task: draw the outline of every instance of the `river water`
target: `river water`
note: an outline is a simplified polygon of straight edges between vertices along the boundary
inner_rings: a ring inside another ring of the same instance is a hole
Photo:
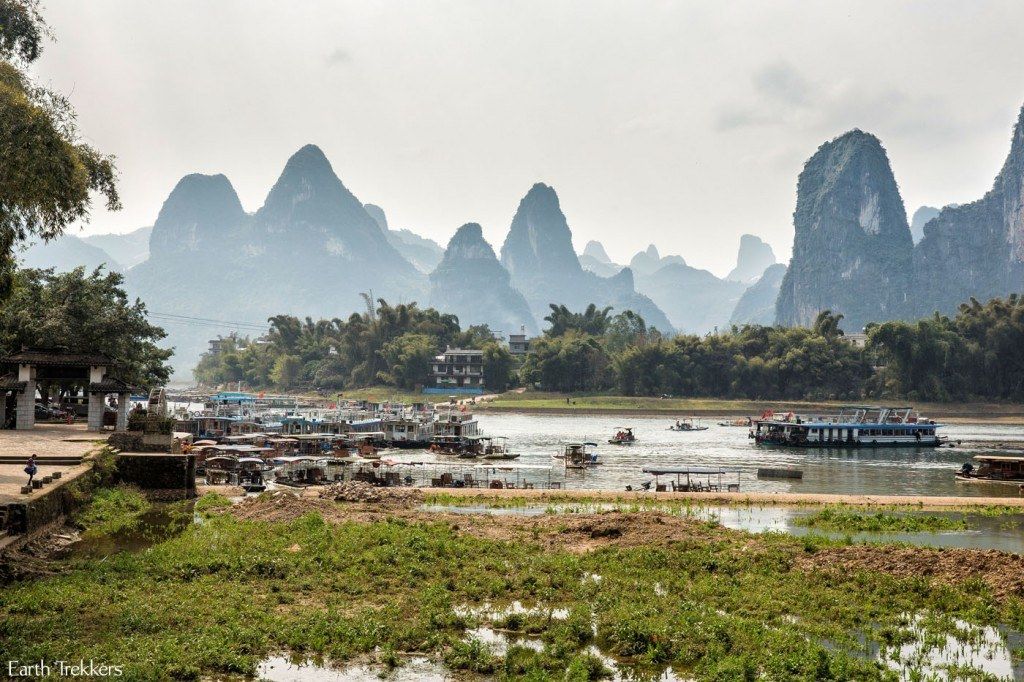
[[[713,418],[700,422],[710,429],[697,432],[669,432],[670,420],[664,417],[645,417],[502,414],[483,414],[478,417],[482,431],[488,435],[507,437],[510,450],[521,455],[516,463],[554,466],[551,477],[569,488],[620,490],[653,478],[641,470],[646,466],[681,467],[718,467],[738,471],[742,491],[767,492],[908,495],[1019,496],[1016,485],[955,483],[954,473],[975,454],[990,448],[961,447],[951,448],[804,449],[757,446],[748,437],[748,428],[718,426]],[[1024,440],[1024,427],[996,425],[954,425],[939,430],[952,441],[974,442]],[[585,471],[565,471],[560,461],[552,458],[563,442],[590,441],[600,444],[597,450],[602,465]],[[803,480],[759,480],[756,474],[759,467],[802,469]],[[608,446],[607,441],[620,426],[631,426],[639,441],[630,446]]]

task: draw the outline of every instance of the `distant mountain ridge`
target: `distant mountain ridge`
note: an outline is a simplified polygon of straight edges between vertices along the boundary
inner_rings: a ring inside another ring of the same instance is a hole
[[[491,246],[484,240],[481,226],[476,223],[462,225],[451,239],[440,263],[430,276],[429,304],[438,309],[457,315],[463,325],[486,323],[494,331],[500,331],[506,334],[519,333],[521,327],[530,335],[538,334],[538,326],[524,297],[512,287],[510,275],[498,260]]]
[[[633,274],[628,268],[611,277],[605,278],[583,269],[572,245],[572,235],[554,189],[542,183],[536,183],[520,202],[500,252],[502,265],[510,272],[513,286],[523,294],[536,318],[541,319],[550,312],[549,303],[561,303],[572,309],[582,309],[592,302],[600,306],[612,306],[618,313],[628,309],[641,315],[649,325],[669,331],[673,328],[667,317],[650,298],[638,293],[634,287]]]
[[[776,263],[776,258],[772,247],[756,236],[748,233],[741,236],[736,266],[725,278],[726,280],[744,282],[749,284],[758,281],[768,267]]]
[[[180,180],[160,211],[151,236],[149,259],[129,271],[125,282],[130,294],[141,297],[152,311],[265,325],[269,316],[280,313],[328,317],[345,316],[365,305],[359,293],[369,291],[392,302],[424,300],[427,290],[426,277],[401,256],[355,196],[341,183],[320,148],[308,144],[290,157],[259,211],[246,215],[230,182],[222,175],[190,175]],[[176,370],[188,370],[215,331],[193,325],[168,323],[169,340],[176,348]]]
[[[810,325],[820,310],[829,309],[844,314],[847,328],[860,330],[869,321],[899,317],[910,280],[913,245],[902,200],[885,151],[877,137],[858,130],[853,130],[822,145],[805,165],[798,179],[793,256],[782,283],[777,303],[776,320],[783,325]]]
[[[925,206],[916,211],[911,228],[885,152],[876,137],[856,129],[822,146],[806,165],[799,179],[793,255],[776,304],[776,321],[785,324],[809,324],[819,310],[828,309],[844,314],[846,329],[859,329],[867,323],[896,319],[918,319],[936,312],[951,314],[972,297],[982,301],[1024,291],[1024,107],[1013,128],[1009,153],[989,192],[979,200],[964,205],[950,204],[939,210]]]
[[[982,198],[968,204],[947,206],[923,226],[923,238],[914,250],[914,295],[907,298],[908,316],[930,315],[935,310],[949,315],[971,297],[984,300],[1024,291],[1024,106],[1013,128],[1008,155],[990,190]],[[926,292],[926,297],[917,293]]]
[[[779,291],[787,269],[787,265],[776,263],[767,267],[758,280],[746,289],[736,304],[729,321],[730,324],[739,325],[749,324],[772,325],[775,319],[775,309]]]
[[[423,273],[430,273],[438,266],[444,254],[444,249],[435,241],[422,237],[407,229],[396,230],[390,228],[384,210],[375,204],[367,204],[363,206],[382,230],[393,247]]]

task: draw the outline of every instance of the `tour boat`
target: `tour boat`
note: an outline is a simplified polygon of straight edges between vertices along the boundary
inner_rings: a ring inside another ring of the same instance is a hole
[[[552,456],[555,458],[564,460],[564,465],[566,469],[584,469],[600,465],[597,454],[586,449],[589,447],[596,447],[596,443],[588,442],[580,443],[568,443],[563,446],[563,451]]]
[[[475,449],[479,454],[481,459],[494,461],[507,460],[513,460],[519,457],[519,454],[510,452],[507,445],[507,438],[502,436],[494,437],[484,436],[486,437],[478,437]]]
[[[992,483],[1011,484],[1024,487],[1024,456],[992,455],[977,455],[972,459],[978,464],[965,463],[961,469],[955,476],[956,482],[973,483]]]
[[[937,431],[942,425],[919,416],[912,407],[858,406],[844,406],[835,415],[819,416],[803,416],[791,412],[779,415],[767,410],[759,419],[752,419],[752,427],[749,435],[757,444],[796,447],[936,447],[945,443],[945,438],[937,435]]]
[[[688,418],[689,419],[677,420],[674,424],[670,425],[669,430],[672,431],[688,432],[693,431],[701,431],[708,430],[709,427],[698,424],[695,424],[693,420]]]
[[[617,431],[614,437],[608,440],[608,444],[619,445],[628,445],[633,444],[637,440],[630,427],[617,427]]]

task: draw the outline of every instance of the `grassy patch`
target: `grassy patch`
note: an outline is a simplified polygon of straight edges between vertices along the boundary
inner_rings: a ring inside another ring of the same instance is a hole
[[[961,518],[920,513],[903,513],[899,514],[881,511],[860,510],[848,507],[836,506],[828,506],[811,515],[798,517],[793,521],[796,525],[833,532],[864,532],[891,533],[936,532],[968,529],[968,524]]]
[[[231,507],[232,503],[228,498],[218,493],[212,492],[208,492],[196,501],[194,507],[194,512],[207,515],[211,512],[219,511]]]
[[[152,506],[137,488],[126,486],[119,486],[112,488],[103,488],[96,490],[89,504],[75,516],[75,522],[84,529],[84,536],[112,535],[136,529],[140,524],[143,516]]]
[[[642,677],[670,666],[696,679],[809,679],[838,678],[885,679],[888,673],[866,657],[862,636],[873,642],[905,629],[906,613],[941,612],[978,624],[1014,620],[983,591],[933,586],[921,579],[903,580],[881,574],[808,575],[792,567],[797,557],[830,545],[821,537],[810,543],[783,536],[758,537],[726,530],[671,546],[608,547],[582,555],[547,549],[527,541],[503,542],[466,535],[446,524],[399,521],[329,524],[312,514],[289,523],[241,521],[229,514],[219,514],[139,553],[123,553],[67,564],[62,574],[0,590],[0,638],[9,657],[24,660],[83,658],[125,665],[127,678],[156,679],[251,674],[261,659],[280,650],[338,661],[396,651],[425,653],[441,659],[452,669],[505,677],[592,679],[608,672],[589,647],[596,647]],[[466,630],[489,625],[541,638],[543,651],[513,646],[503,656],[467,637]],[[569,616],[493,616],[464,608],[515,602],[547,609],[566,607]],[[104,492],[107,501],[127,493]]]

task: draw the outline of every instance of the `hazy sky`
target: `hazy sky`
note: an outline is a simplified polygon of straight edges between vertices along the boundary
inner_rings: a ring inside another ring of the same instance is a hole
[[[87,139],[119,158],[124,210],[114,215],[97,209],[87,232],[124,231],[151,224],[175,181],[188,172],[226,173],[249,212],[258,209],[289,155],[309,141],[322,147],[345,184],[362,201],[383,206],[393,227],[407,227],[444,244],[460,224],[476,220],[498,250],[522,195],[538,180],[556,187],[579,251],[589,238],[602,241],[614,259],[624,261],[649,242],[723,275],[732,265],[741,233],[759,234],[788,259],[797,174],[819,144],[855,126],[879,135],[886,147],[908,208],[974,200],[988,189],[1008,150],[1011,127],[1024,100],[1024,2],[752,2],[438,1],[326,2],[45,0],[44,13],[57,37],[36,67],[43,82],[71,96]]]

